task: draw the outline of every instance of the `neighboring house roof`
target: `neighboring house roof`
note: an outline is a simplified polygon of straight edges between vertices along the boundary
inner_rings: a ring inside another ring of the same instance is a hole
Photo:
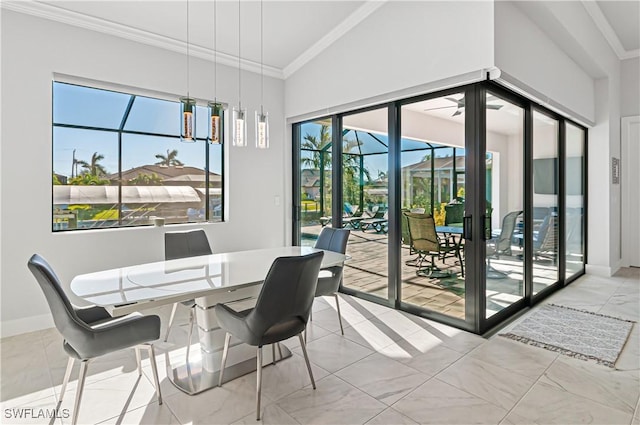
[[[403,171],[410,171],[431,170],[431,162],[430,158],[425,160],[417,163],[411,164],[402,168]],[[435,157],[434,160],[435,169],[449,169],[453,168],[453,157]],[[456,169],[463,171],[465,166],[465,156],[456,156]]]
[[[309,188],[310,187],[320,187],[320,174],[319,170],[313,169],[302,169],[301,172],[301,187]]]
[[[196,190],[189,186],[122,186],[122,203],[127,204],[170,203],[197,203],[201,202],[201,198]],[[119,203],[118,194],[118,186],[67,185],[53,185],[53,205],[93,204],[115,204]]]
[[[190,166],[172,166],[150,165],[141,166],[122,171],[122,178],[124,181],[133,179],[142,174],[150,175],[155,173],[156,174],[165,181],[204,181],[205,170]],[[221,175],[209,171],[210,182],[221,181]],[[118,173],[111,173],[105,177],[111,180],[118,180]],[[201,180],[188,180],[188,178],[182,178],[185,176],[200,176]]]

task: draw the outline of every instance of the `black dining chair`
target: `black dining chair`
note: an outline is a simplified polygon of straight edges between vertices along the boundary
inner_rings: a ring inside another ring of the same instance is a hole
[[[257,346],[256,418],[260,420],[261,389],[262,381],[262,346],[270,344],[274,344],[292,337],[298,335],[313,388],[316,388],[302,333],[306,328],[316,289],[319,271],[324,254],[323,252],[316,252],[305,256],[279,257],[273,263],[266,277],[254,308],[238,312],[223,304],[217,304],[214,309],[219,325],[226,333],[219,378],[219,386],[223,384],[223,375],[229,348],[231,334],[248,345]]]
[[[162,400],[153,345],[150,343],[160,337],[160,318],[154,315],[144,316],[139,313],[132,313],[126,316],[114,318],[103,308],[96,306],[85,308],[77,308],[72,305],[65,293],[56,274],[44,258],[34,253],[28,262],[28,267],[43,291],[52,313],[55,326],[64,338],[63,347],[69,358],[58,403],[62,401],[75,360],[80,360],[80,370],[71,422],[76,425],[89,361],[94,358],[122,349],[134,347],[136,352],[138,372],[142,376],[140,348],[147,349],[154,376],[158,403],[162,405]]]
[[[337,312],[342,335],[344,335],[343,324],[342,324],[338,292],[343,276],[343,265],[340,265],[321,270],[319,276],[315,297],[333,295],[335,298]],[[346,248],[350,233],[349,229],[338,229],[325,227],[322,230],[314,246],[316,248],[345,254]]]
[[[171,232],[165,233],[165,260],[169,260],[206,255],[211,255],[212,253],[206,234],[202,229],[180,232]],[[164,339],[165,343],[168,339],[169,335],[176,313],[178,305],[181,304],[190,309],[188,342],[187,349],[187,358],[191,342],[194,324],[197,323],[195,312],[196,303],[194,299],[191,299],[177,303],[174,302]]]

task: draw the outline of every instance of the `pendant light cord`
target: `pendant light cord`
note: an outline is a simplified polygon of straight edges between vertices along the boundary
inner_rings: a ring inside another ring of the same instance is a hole
[[[214,50],[214,104],[217,104],[217,2],[218,1],[214,0],[214,32],[213,36]]]
[[[260,0],[260,27],[261,49],[261,62],[260,60],[261,66],[261,115],[264,115],[263,105],[264,103],[264,73],[263,69],[264,65],[263,56],[263,0]]]
[[[189,0],[187,0],[186,3],[186,10],[187,14],[186,19],[187,26],[186,30],[187,52],[187,96],[189,99],[190,95],[190,86],[189,82],[190,72],[190,46],[189,31],[190,27],[189,16]]]
[[[238,0],[238,73],[239,77],[238,82],[238,91],[239,95],[238,100],[239,108],[239,112],[241,112],[241,55],[241,15],[240,11],[241,5],[241,0]]]

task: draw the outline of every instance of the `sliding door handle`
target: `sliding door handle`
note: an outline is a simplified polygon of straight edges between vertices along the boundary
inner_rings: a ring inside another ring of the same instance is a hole
[[[463,219],[463,238],[470,241],[472,240],[472,216],[464,216]]]

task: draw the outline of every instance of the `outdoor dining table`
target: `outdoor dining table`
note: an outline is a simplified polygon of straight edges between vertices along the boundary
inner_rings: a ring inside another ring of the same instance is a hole
[[[188,394],[193,395],[217,386],[225,333],[219,327],[212,307],[219,303],[225,303],[237,310],[252,307],[272,263],[277,257],[306,255],[320,250],[309,247],[292,246],[233,252],[148,263],[78,275],[71,281],[70,288],[75,295],[92,304],[104,307],[113,316],[119,316],[151,308],[191,299],[195,299],[201,353],[180,361],[174,366],[168,353],[165,354],[168,378],[178,388]],[[254,348],[235,341],[230,348],[224,377],[229,380],[251,372],[256,368],[256,352]],[[342,254],[325,250],[321,267],[326,268],[342,264],[348,257]],[[281,346],[278,359],[290,357],[291,353],[286,347]],[[265,362],[273,361],[270,354],[268,349]]]

